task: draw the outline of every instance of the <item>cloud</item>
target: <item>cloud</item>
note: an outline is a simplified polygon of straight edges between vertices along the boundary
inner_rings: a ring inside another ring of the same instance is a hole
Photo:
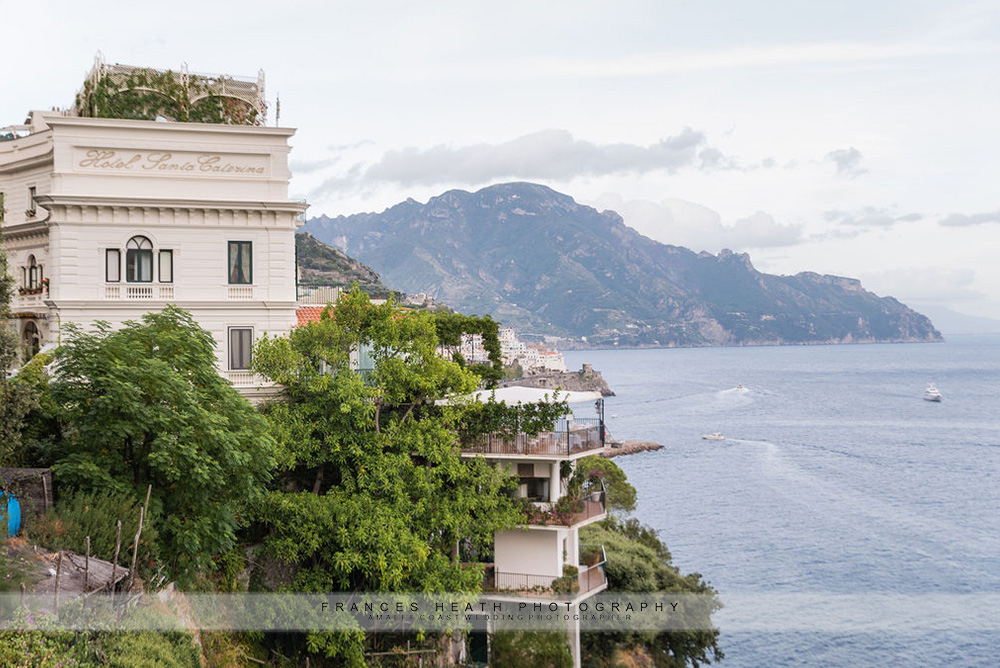
[[[901,43],[831,42],[807,43],[776,43],[764,45],[696,50],[689,49],[682,52],[650,52],[621,57],[562,58],[527,62],[515,71],[522,76],[601,78],[631,76],[651,76],[678,73],[810,65],[882,63],[903,60],[950,55],[991,56],[997,53],[998,47],[991,42],[931,45],[924,42]]]
[[[940,220],[939,225],[947,227],[963,227],[1000,222],[1000,210],[996,211],[970,214],[953,213]]]
[[[292,172],[297,175],[309,174],[329,167],[338,162],[338,158],[327,158],[315,160],[290,160],[289,167]]]
[[[794,224],[780,224],[771,215],[758,211],[750,216],[737,220],[732,227],[724,230],[724,234],[732,245],[739,248],[750,247],[760,248],[796,245],[803,240],[803,226]]]
[[[841,225],[869,228],[888,228],[899,222],[914,222],[922,219],[923,215],[916,213],[911,213],[903,215],[899,215],[890,208],[879,208],[871,206],[867,206],[855,211],[829,210],[823,213],[824,220]]]
[[[890,295],[905,302],[928,302],[975,301],[983,298],[983,294],[974,288],[977,276],[975,270],[968,268],[910,267],[861,274],[861,278],[866,287],[880,295]]]
[[[566,181],[579,176],[600,176],[613,174],[642,173],[661,170],[671,173],[690,167],[726,167],[730,161],[722,153],[708,146],[704,134],[688,127],[678,134],[648,146],[622,143],[614,144],[599,144],[577,139],[565,130],[546,130],[526,135],[504,143],[492,144],[483,143],[461,147],[439,145],[424,149],[413,147],[388,151],[353,177],[340,175],[321,185],[318,191],[328,193],[352,183],[361,188],[378,184],[393,184],[407,187],[446,184],[482,184],[504,179],[544,180]]]
[[[846,149],[838,149],[830,152],[823,158],[836,164],[838,174],[851,178],[855,178],[868,172],[861,167],[862,155],[856,148],[852,147]]]
[[[730,225],[723,224],[720,214],[714,210],[692,202],[674,198],[656,202],[645,200],[625,200],[617,194],[606,194],[593,204],[599,209],[611,209],[621,214],[626,224],[643,234],[663,243],[687,247],[697,251],[704,250],[716,253],[724,247],[739,250],[750,248],[765,248],[794,245],[803,241],[803,228],[799,225],[778,223],[771,215],[759,211]]]
[[[296,175],[305,175],[324,170],[336,164],[344,162],[346,158],[361,149],[374,146],[374,140],[364,139],[355,142],[329,145],[326,149],[327,157],[313,159],[305,158],[292,158],[289,163],[290,170]],[[355,165],[353,174],[357,175],[358,171]]]

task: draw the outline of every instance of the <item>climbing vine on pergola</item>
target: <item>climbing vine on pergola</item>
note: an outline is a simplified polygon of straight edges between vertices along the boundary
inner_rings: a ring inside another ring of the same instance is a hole
[[[211,123],[237,125],[261,125],[265,122],[266,108],[259,85],[240,79],[223,75],[215,76],[192,75],[185,71],[159,70],[126,66],[107,66],[99,64],[85,82],[83,88],[76,98],[75,108],[78,115],[86,117],[144,120],[156,120],[161,117],[171,121]]]

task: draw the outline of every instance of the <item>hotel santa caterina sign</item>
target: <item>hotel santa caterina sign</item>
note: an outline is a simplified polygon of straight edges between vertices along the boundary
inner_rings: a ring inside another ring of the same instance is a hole
[[[75,171],[130,175],[180,176],[200,178],[205,177],[249,177],[266,178],[269,174],[269,155],[215,153],[205,152],[119,149],[78,147],[74,151],[73,163]]]

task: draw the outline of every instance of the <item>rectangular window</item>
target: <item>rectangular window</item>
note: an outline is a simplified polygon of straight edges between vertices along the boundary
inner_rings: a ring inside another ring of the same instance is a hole
[[[173,283],[173,261],[172,250],[159,250],[159,281],[162,283]]]
[[[120,250],[116,249],[106,249],[106,282],[120,282]]]
[[[252,284],[252,242],[248,241],[228,241],[228,282],[231,284]]]
[[[253,332],[252,328],[229,328],[229,366],[230,370],[244,370],[249,369],[251,358],[251,350],[253,338]]]
[[[127,249],[126,256],[126,282],[151,282],[153,271],[153,254],[151,249]]]
[[[549,501],[549,478],[521,478],[519,482],[520,497],[535,501]]]
[[[29,205],[28,210],[33,214],[36,210],[36,187],[32,185],[29,189]]]

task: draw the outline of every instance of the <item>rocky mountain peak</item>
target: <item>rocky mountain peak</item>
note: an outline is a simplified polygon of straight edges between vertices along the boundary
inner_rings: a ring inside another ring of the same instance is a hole
[[[461,311],[490,315],[525,332],[585,338],[590,345],[650,346],[940,340],[929,320],[891,298],[881,298],[863,289],[857,280],[806,273],[774,277],[755,270],[748,254],[725,249],[716,256],[656,242],[627,227],[618,213],[593,209],[547,187],[529,183],[503,183],[472,192],[452,190],[430,199],[426,205],[409,200],[380,214],[314,218],[304,227],[322,241],[335,240],[349,253],[379,272],[392,287],[411,293],[425,293]]]

